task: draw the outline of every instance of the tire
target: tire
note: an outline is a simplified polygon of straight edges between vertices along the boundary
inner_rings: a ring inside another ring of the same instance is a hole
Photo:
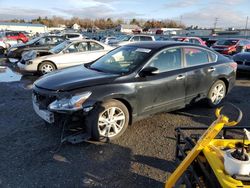
[[[226,94],[226,90],[227,90],[225,83],[221,80],[219,80],[215,82],[210,89],[208,93],[208,105],[211,107],[217,107],[223,100]]]
[[[17,40],[18,45],[19,44],[23,43],[23,41],[19,39],[20,40]]]
[[[102,142],[106,142],[108,141],[117,139],[119,137],[124,133],[128,126],[129,118],[129,113],[127,108],[124,104],[117,100],[112,99],[105,102],[104,102],[98,106],[91,112],[87,118],[87,125],[90,127],[91,131],[91,135],[93,139]],[[116,122],[115,117],[119,119]]]
[[[38,68],[40,74],[44,75],[53,71],[57,69],[56,68],[54,64],[50,62],[44,61],[46,62],[41,63]]]
[[[3,55],[5,53],[5,49],[2,47],[0,47],[0,55]]]

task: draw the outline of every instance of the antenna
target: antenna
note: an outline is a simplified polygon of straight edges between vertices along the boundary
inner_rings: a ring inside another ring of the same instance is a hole
[[[216,17],[214,23],[214,31],[216,29],[217,23],[219,19],[220,18]]]
[[[245,30],[244,34],[246,37],[247,33],[248,21],[248,15],[246,19]]]

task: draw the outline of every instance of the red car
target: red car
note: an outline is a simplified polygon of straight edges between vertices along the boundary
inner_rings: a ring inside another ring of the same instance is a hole
[[[212,47],[212,49],[222,54],[228,55],[232,55],[243,51],[246,50],[250,49],[250,40],[244,39],[237,39],[231,38],[229,39],[219,39]]]
[[[6,32],[5,33],[5,37],[10,40],[17,40],[15,41],[25,43],[29,41],[29,39],[26,35],[21,32],[13,31],[8,31]]]
[[[188,42],[201,45],[206,46],[206,42],[201,39],[202,38],[196,37],[172,37],[173,40],[178,41],[184,42]]]

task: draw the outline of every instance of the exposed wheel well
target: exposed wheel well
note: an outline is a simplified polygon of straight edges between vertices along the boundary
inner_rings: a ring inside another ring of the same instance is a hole
[[[57,70],[57,67],[55,63],[51,61],[47,60],[46,60],[44,61],[43,61],[38,64],[37,71],[39,71],[39,69],[42,63],[47,62],[52,63],[55,67]]]
[[[229,82],[228,81],[226,78],[219,78],[219,80],[223,81],[225,83],[226,87],[226,93],[228,93]]]
[[[129,125],[133,124],[132,123],[132,108],[129,102],[124,99],[118,98],[114,98],[114,99],[119,101],[123,103],[127,108],[129,113]]]

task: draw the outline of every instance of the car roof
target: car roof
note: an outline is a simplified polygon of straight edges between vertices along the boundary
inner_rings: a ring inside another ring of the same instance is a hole
[[[145,42],[140,42],[132,43],[125,46],[131,46],[141,48],[155,49],[156,50],[161,49],[166,47],[179,46],[194,46],[201,47],[205,48],[203,46],[194,44],[192,43],[181,42],[171,41],[149,41]]]

